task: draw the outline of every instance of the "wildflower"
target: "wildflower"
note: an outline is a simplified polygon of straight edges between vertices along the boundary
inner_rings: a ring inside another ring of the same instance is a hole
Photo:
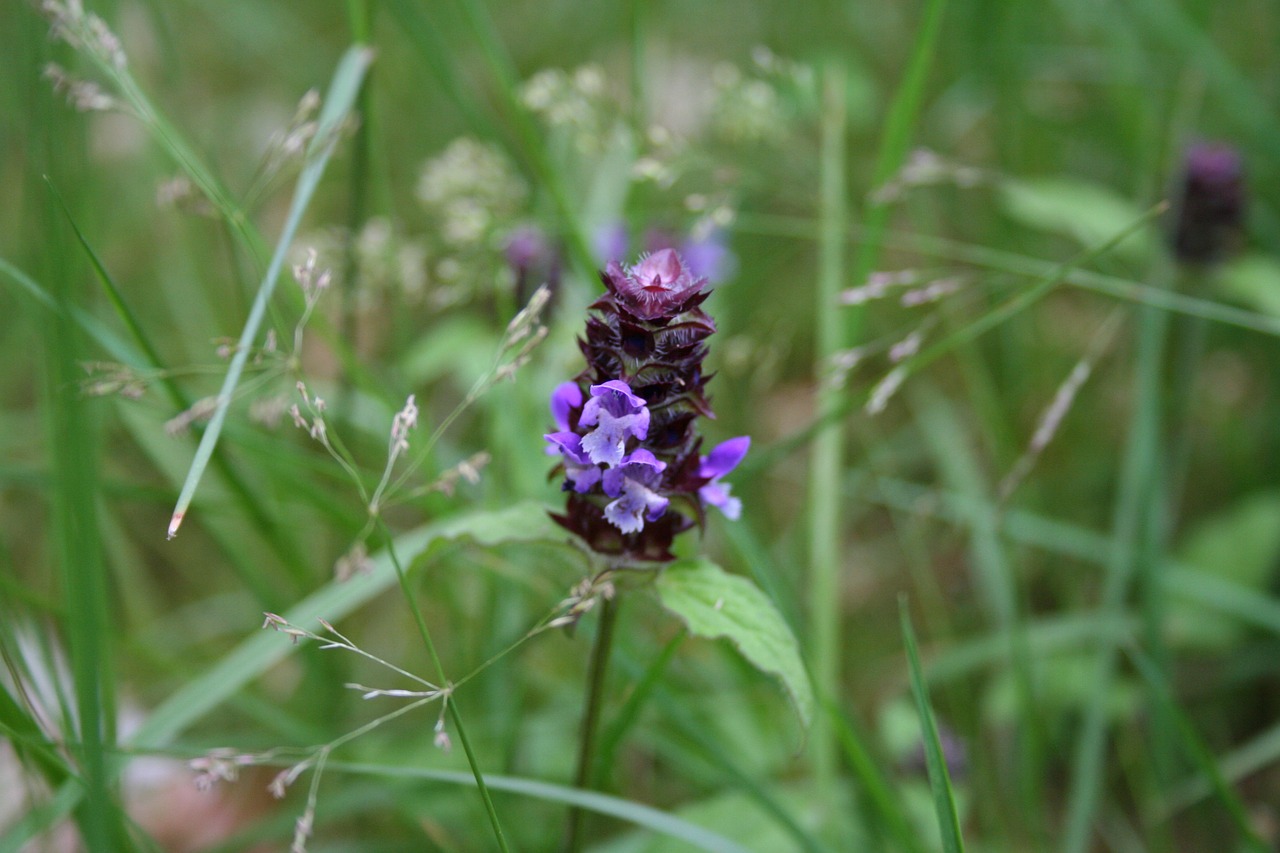
[[[593,244],[595,255],[602,263],[620,262],[627,252],[628,242],[628,236],[626,226],[620,222],[616,222],[597,229],[594,235]]]
[[[1236,148],[1220,143],[1202,143],[1193,146],[1186,152],[1181,196],[1172,239],[1175,257],[1184,263],[1201,265],[1217,261],[1230,250],[1242,227],[1246,203],[1242,159]]]
[[[582,447],[593,463],[614,466],[621,462],[628,435],[643,440],[647,433],[650,415],[645,401],[632,393],[626,382],[614,380],[591,387],[592,398],[585,405],[579,420],[580,426],[597,426],[581,440]]]
[[[582,392],[578,385],[572,382],[565,382],[558,385],[551,397],[551,411],[558,428],[562,431],[571,430],[570,413],[574,410],[582,406],[583,400]]]
[[[750,437],[742,436],[723,442],[700,460],[698,471],[698,476],[708,478],[707,483],[699,489],[698,494],[704,504],[718,507],[730,520],[737,520],[741,511],[741,500],[730,496],[730,486],[720,483],[720,479],[736,467],[745,456],[750,444]]]
[[[166,422],[164,428],[166,434],[172,437],[186,433],[193,424],[207,421],[215,412],[220,399],[218,396],[201,398],[191,406]]]
[[[439,220],[441,234],[446,244],[455,248],[474,247],[484,242],[497,220],[501,221],[518,209],[527,194],[527,188],[508,158],[495,146],[466,138],[453,141],[440,155],[424,163],[417,187],[417,196],[427,210]]]
[[[99,85],[92,81],[77,79],[71,76],[60,66],[55,63],[50,63],[45,66],[44,75],[52,84],[56,92],[65,94],[69,103],[80,112],[105,111],[119,108],[119,103],[102,89]]]
[[[601,480],[601,470],[589,457],[582,447],[582,438],[574,432],[559,432],[544,436],[553,446],[550,450],[563,454],[562,462],[566,476],[566,489],[570,488],[579,493],[585,493],[591,490],[593,486]]]
[[[415,403],[415,395],[410,394],[407,399],[404,408],[394,416],[389,440],[391,456],[395,456],[408,450],[408,436],[410,431],[417,426],[418,409]]]
[[[549,403],[557,431],[545,435],[550,452],[559,456],[567,499],[566,512],[552,516],[599,552],[646,560],[670,560],[674,535],[704,522],[706,506],[715,506],[734,519],[742,507],[719,480],[741,461],[750,443],[746,436],[729,440],[701,457],[697,417],[713,415],[703,389],[707,380],[702,371],[707,339],[716,329],[714,321],[699,307],[707,296],[706,279],[696,276],[678,252],[663,248],[629,267],[611,261],[601,275],[607,292],[593,304],[580,347],[588,365],[574,381],[557,386]]]
[[[515,278],[515,290],[517,302],[525,303],[535,287],[544,283],[553,294],[559,289],[563,263],[562,252],[541,229],[530,225],[518,227],[507,236],[504,248],[506,261]]]
[[[645,520],[654,521],[661,517],[670,502],[653,490],[660,485],[660,475],[667,465],[656,459],[652,453],[643,449],[637,449],[618,465],[604,472],[602,479],[605,494],[617,499],[605,506],[605,518],[624,533],[635,533],[643,529]]]

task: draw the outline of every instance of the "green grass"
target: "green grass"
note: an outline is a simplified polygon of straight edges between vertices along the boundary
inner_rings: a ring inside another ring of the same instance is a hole
[[[983,0],[895,4],[542,4],[503,1],[89,3],[128,59],[88,23],[59,41],[34,3],[0,11],[0,359],[0,701],[0,852],[79,836],[89,850],[286,848],[308,814],[310,849],[560,850],[573,811],[581,850],[1201,851],[1273,849],[1278,841],[1275,651],[1280,640],[1278,304],[1280,163],[1272,98],[1280,7],[1254,0],[1225,11],[1204,0],[1145,0],[1117,9],[1071,0],[1034,7]],[[754,580],[796,636],[819,702],[806,732],[777,684],[723,643],[688,632],[647,582],[627,578],[587,737],[581,731],[599,602],[573,626],[542,630],[594,564],[546,516],[563,501],[543,447],[550,390],[580,370],[584,309],[598,295],[598,232],[622,223],[633,259],[651,232],[721,232],[737,266],[704,305],[718,324],[707,362],[717,420],[704,423],[705,446],[750,434],[752,451],[729,479],[744,508],[737,522],[715,513],[677,549]],[[1243,153],[1251,202],[1239,243],[1220,265],[1181,270],[1165,247],[1182,150],[1196,138],[1223,138]],[[516,292],[503,241],[516,226],[536,224],[559,250],[546,336],[508,383],[491,380],[518,356],[506,326],[552,264]],[[1092,372],[1017,489],[1001,497],[1054,396],[1082,358]],[[337,278],[293,344],[305,300],[288,273],[309,245]],[[388,429],[412,393],[421,413],[376,514],[368,508],[388,458]],[[115,111],[77,112],[43,74],[51,61],[115,99]],[[188,762],[223,746],[244,757],[238,778],[197,796]],[[272,140],[308,88],[323,92],[323,110],[289,157]],[[299,379],[321,398],[333,455],[291,423]],[[317,634],[324,618],[368,654],[260,630],[265,610]],[[840,303],[875,272],[915,272],[917,281],[859,306]],[[444,194],[424,201],[423,169],[446,150],[471,152],[435,178]],[[448,703],[348,689],[418,690],[418,678],[454,691]],[[957,290],[934,302],[904,307],[902,293],[954,277]],[[367,546],[367,569],[339,583],[334,564]],[[278,801],[266,785],[300,761],[305,771]],[[209,416],[182,431],[172,419],[212,398]],[[823,381],[853,346],[862,356],[838,384]],[[888,351],[918,331],[920,346],[893,362]],[[915,148],[936,151],[942,165],[924,175]],[[177,828],[157,816],[208,808]],[[175,506],[185,520],[175,540],[164,539]]]

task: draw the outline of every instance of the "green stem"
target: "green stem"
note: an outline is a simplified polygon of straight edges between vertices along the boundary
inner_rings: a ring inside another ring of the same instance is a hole
[[[505,853],[509,853],[509,848],[490,794],[479,767],[479,763],[464,729],[461,717],[457,709],[457,702],[450,697],[447,707],[450,718],[461,743],[477,785],[499,848]]]
[[[360,231],[369,215],[369,179],[373,133],[371,86],[372,68],[363,81],[356,99],[355,110],[360,119],[353,142],[350,179],[350,191],[343,275],[341,281],[341,300],[338,324],[342,336],[354,350],[359,351],[356,303],[362,271],[356,244]],[[348,0],[348,14],[353,40],[357,43],[371,44],[372,10],[366,0]],[[345,369],[340,376],[336,411],[344,418],[351,414],[353,403],[352,376]]]
[[[1144,569],[1151,557],[1151,503],[1157,501],[1161,462],[1159,390],[1170,315],[1160,307],[1144,306],[1139,311],[1134,384],[1136,407],[1130,426],[1116,505],[1111,552],[1098,611],[1099,620],[1119,617],[1124,614],[1126,599],[1136,579],[1149,580],[1142,604],[1148,634],[1161,617],[1152,574]],[[1069,792],[1063,850],[1067,853],[1083,853],[1088,850],[1105,780],[1105,757],[1107,745],[1107,701],[1116,672],[1118,652],[1114,644],[1107,644],[1098,651],[1090,684],[1093,692],[1078,735]]]
[[[814,439],[808,495],[810,580],[809,585],[810,652],[816,692],[824,706],[837,700],[840,664],[839,643],[839,606],[840,480],[843,469],[843,431],[838,420],[832,420]],[[821,158],[820,267],[815,308],[816,356],[820,380],[825,383],[819,392],[818,410],[825,419],[840,408],[844,393],[823,375],[843,342],[842,318],[835,309],[844,279],[844,252],[847,212],[845,189],[845,78],[843,68],[834,63],[828,67],[824,80],[825,119],[822,126]],[[822,825],[827,825],[834,814],[836,744],[826,713],[816,713],[810,735],[810,753]]]
[[[577,767],[575,775],[575,788],[583,789],[591,787],[601,708],[609,660],[612,648],[618,605],[614,599],[603,598],[602,609],[589,667],[587,701],[581,733]],[[576,806],[570,810],[565,846],[568,853],[578,853],[582,847],[582,831],[585,819],[585,811]]]
[[[387,549],[403,593],[413,615],[419,633],[437,671],[440,684],[447,689],[449,684],[442,662],[430,635],[420,608],[408,584],[407,577],[394,546],[394,540],[382,519],[378,518],[375,523],[387,541]],[[499,848],[505,853],[509,853],[509,848],[488,788],[485,782],[477,759],[466,736],[456,704],[451,695],[446,694],[445,700],[448,713],[462,745],[474,777]]]

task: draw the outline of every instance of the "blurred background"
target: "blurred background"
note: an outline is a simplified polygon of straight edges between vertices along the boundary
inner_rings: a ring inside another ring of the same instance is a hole
[[[722,643],[688,638],[646,589],[626,595],[608,703],[601,788],[624,805],[649,804],[753,850],[931,850],[942,846],[898,622],[902,598],[912,613],[964,837],[973,850],[1270,850],[1280,838],[1280,604],[1275,597],[1280,567],[1280,195],[1280,5],[1265,0],[1006,3],[983,0],[887,3],[222,2],[113,2],[0,5],[0,657],[0,849],[237,850],[287,850],[300,814],[315,814],[310,850],[483,850],[495,843],[473,785],[413,772],[468,770],[462,751],[436,745],[437,704],[418,709],[336,749],[316,789],[309,771],[278,800],[265,790],[277,772],[397,705],[343,686],[409,687],[359,656],[259,631],[264,611],[286,613],[304,600],[362,649],[428,679],[436,675],[387,560],[386,533],[405,537],[407,581],[454,682],[514,644],[581,581],[585,564],[542,524],[562,498],[543,449],[550,390],[582,369],[576,344],[604,262],[674,246],[713,284],[709,442],[752,435],[751,456],[729,479],[745,509],[683,545],[764,588],[799,638],[821,700],[817,724],[804,732],[777,686]],[[545,632],[478,672],[455,695],[485,772],[567,785],[572,779],[593,618],[573,632]],[[374,58],[286,259],[331,272],[322,294],[282,275],[212,459],[179,537],[166,541],[169,518],[291,205],[324,94],[345,51],[359,41]],[[493,795],[514,850],[558,850],[565,803],[528,788]],[[366,498],[387,465],[389,429],[411,393],[419,409],[412,470],[371,532]],[[591,850],[691,850],[697,839],[658,833],[635,813],[590,819]],[[509,320],[547,282],[546,337],[508,381],[495,379]],[[349,460],[346,471],[291,415],[302,383]],[[466,526],[480,512],[503,532]]]

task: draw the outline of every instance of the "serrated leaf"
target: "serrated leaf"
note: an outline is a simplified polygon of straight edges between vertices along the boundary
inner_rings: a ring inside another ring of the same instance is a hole
[[[730,640],[747,660],[758,669],[781,680],[803,725],[807,728],[812,720],[814,696],[794,635],[769,598],[747,578],[728,574],[711,560],[699,558],[679,561],[666,568],[658,577],[656,584],[663,606],[684,621],[693,635],[708,638],[724,637]]]

